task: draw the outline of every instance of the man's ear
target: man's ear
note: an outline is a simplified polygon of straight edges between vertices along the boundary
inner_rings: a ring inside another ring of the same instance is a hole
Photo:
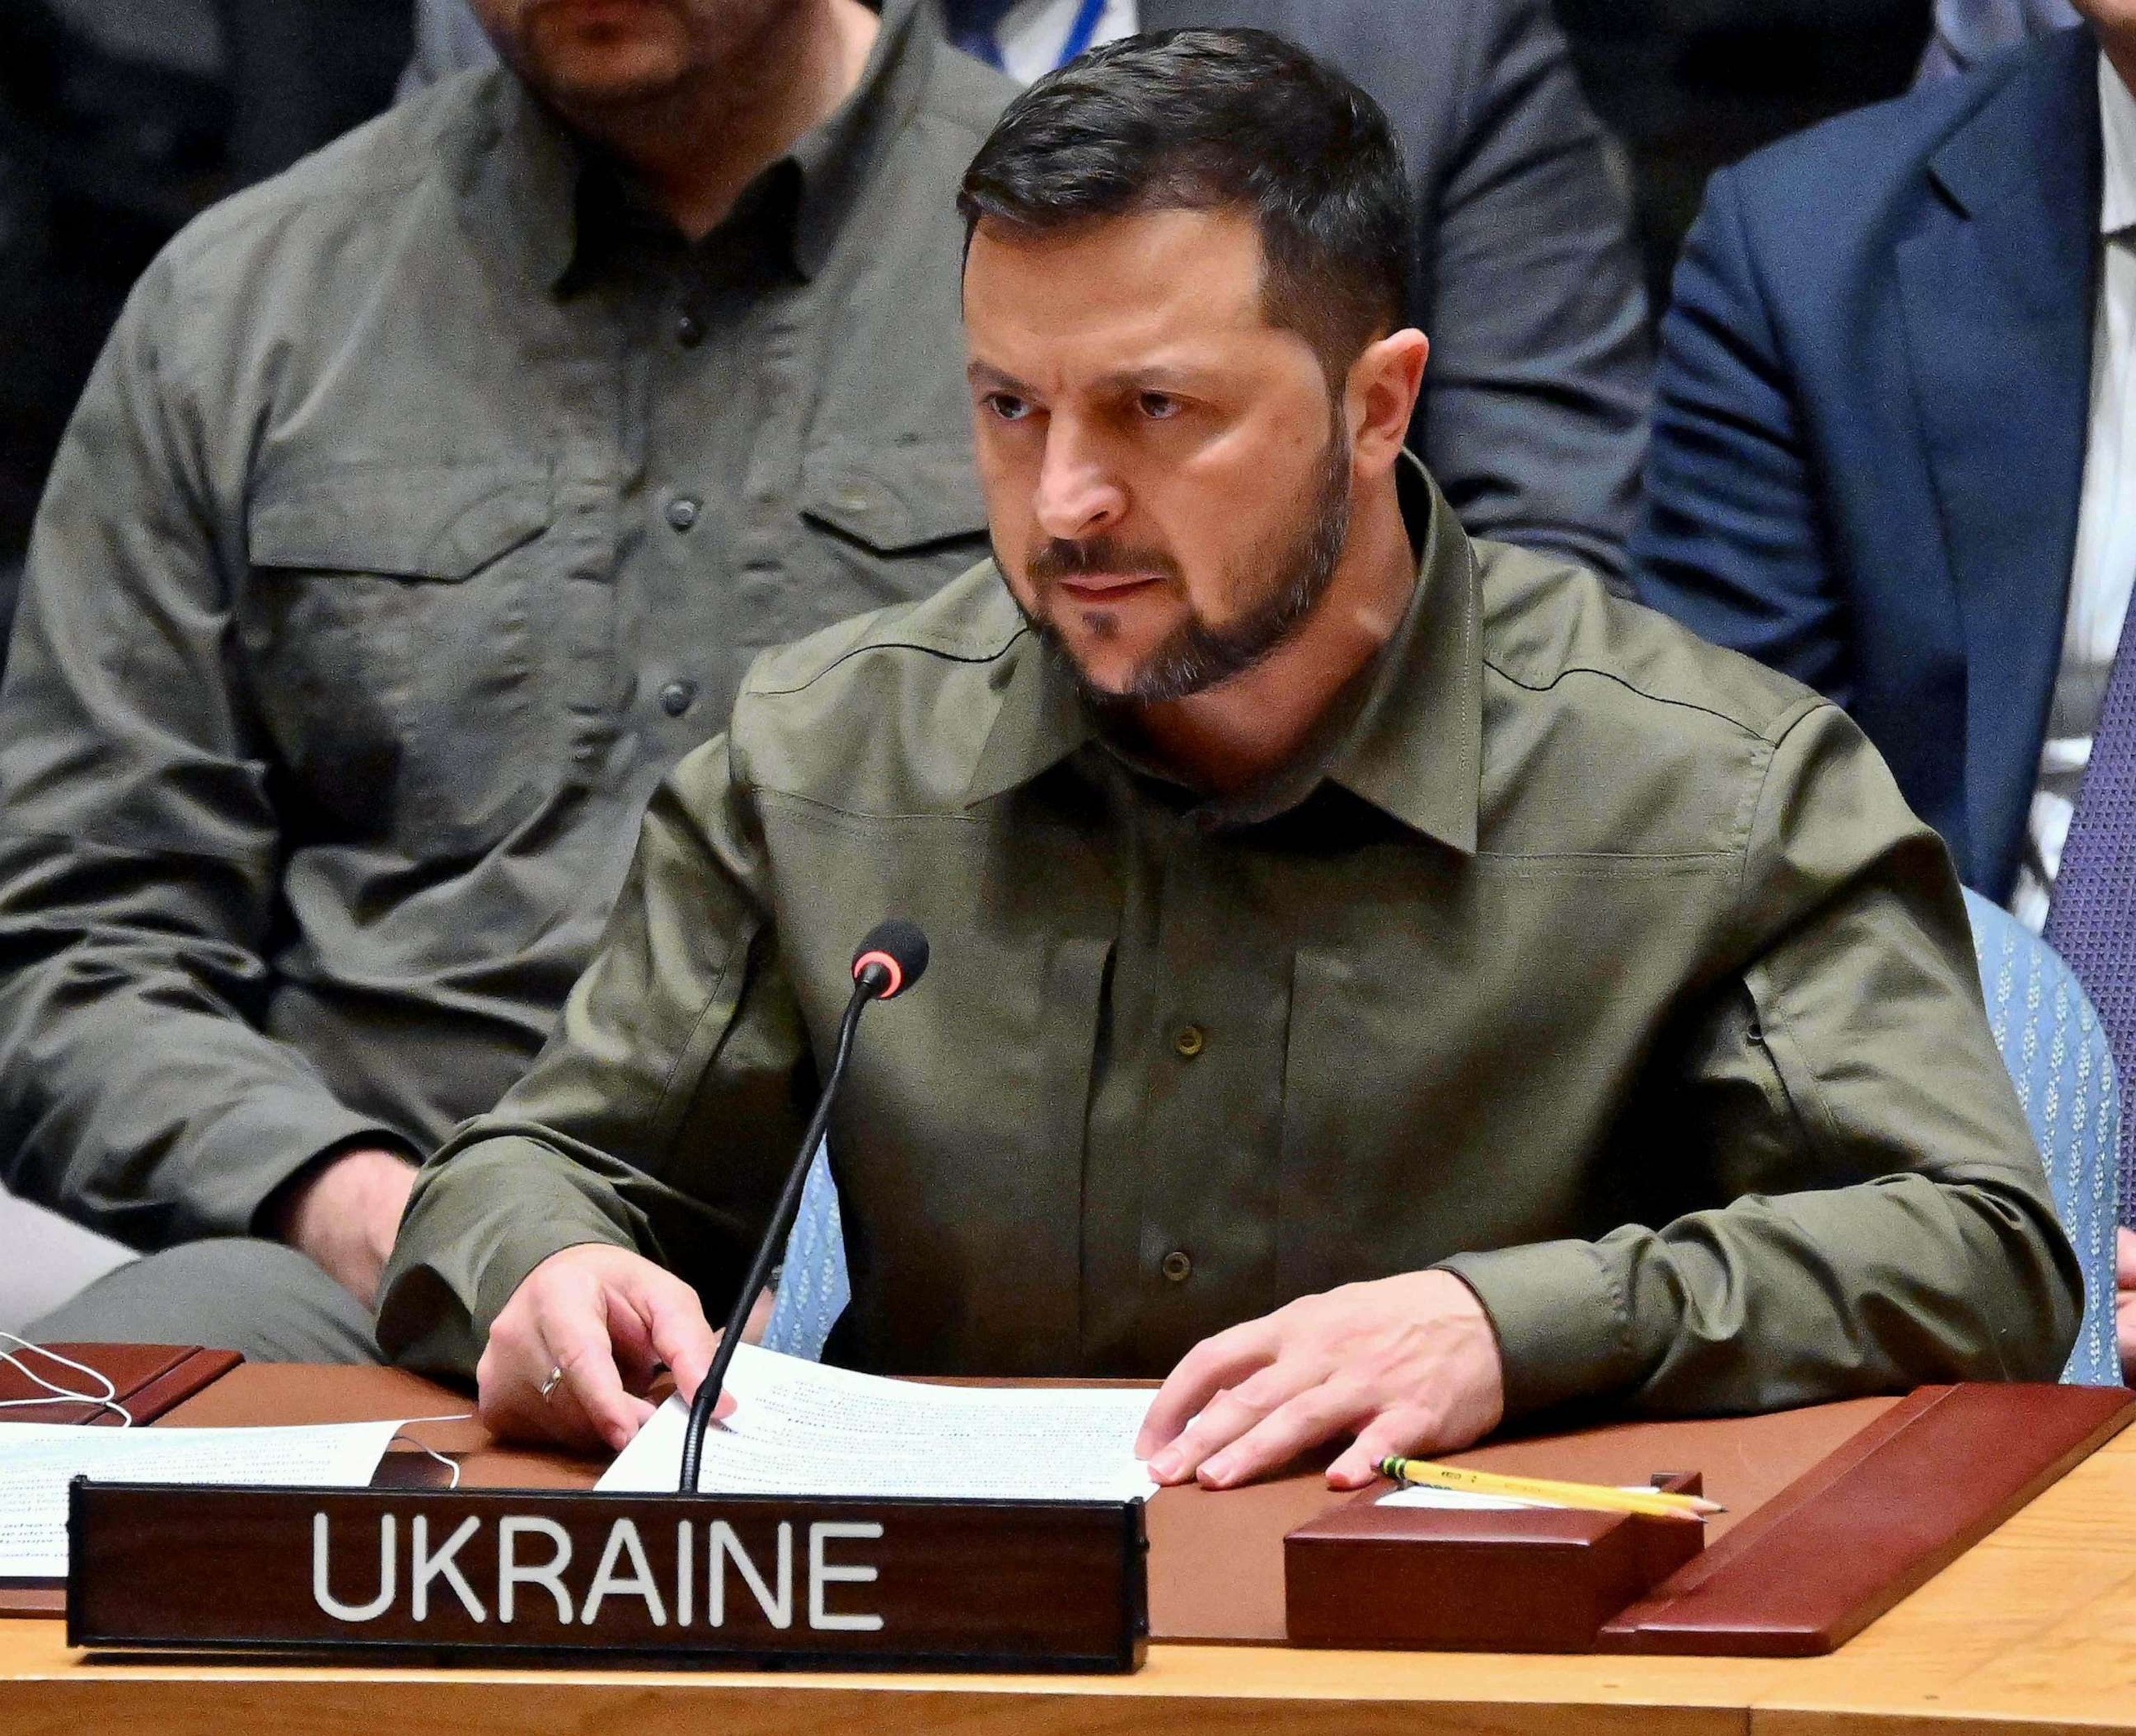
[[[1420,390],[1430,345],[1422,331],[1403,327],[1368,345],[1351,367],[1346,392],[1346,408],[1351,427],[1354,468],[1362,475],[1375,475],[1391,469],[1403,449]]]

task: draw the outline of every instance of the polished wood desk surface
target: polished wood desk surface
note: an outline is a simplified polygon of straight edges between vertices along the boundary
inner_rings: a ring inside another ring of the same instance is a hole
[[[0,1620],[0,1729],[11,1736],[80,1736],[85,1729],[226,1736],[242,1719],[266,1729],[576,1732],[683,1728],[795,1736],[825,1729],[924,1733],[1614,1733],[1979,1736],[1983,1729],[2136,1732],[2136,1429],[2124,1433],[1835,1656],[1792,1661],[1318,1652],[1254,1646],[1155,1646],[1142,1673],[1119,1678],[920,1676],[262,1668],[177,1660],[93,1665],[68,1650],[56,1621]],[[583,1483],[586,1469],[541,1455],[511,1455],[512,1481]],[[172,1420],[216,1421],[212,1389]],[[434,1401],[436,1389],[410,1381],[408,1395]],[[421,1433],[449,1448],[448,1424]]]

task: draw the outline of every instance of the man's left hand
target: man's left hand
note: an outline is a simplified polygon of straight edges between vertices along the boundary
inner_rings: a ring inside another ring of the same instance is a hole
[[[1458,1450],[1488,1433],[1503,1416],[1502,1368],[1493,1327],[1473,1292],[1450,1273],[1425,1272],[1351,1285],[1308,1297],[1205,1340],[1183,1358],[1153,1402],[1135,1447],[1160,1484],[1197,1480],[1211,1489],[1230,1488],[1279,1467],[1308,1448],[1346,1433],[1356,1438],[1327,1472],[1331,1486],[1352,1489],[1368,1484],[1383,1457]]]

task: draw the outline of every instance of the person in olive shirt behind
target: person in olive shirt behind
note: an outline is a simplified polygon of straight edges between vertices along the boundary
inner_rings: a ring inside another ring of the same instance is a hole
[[[650,791],[682,754],[714,734],[758,652],[859,610],[934,591],[985,547],[958,362],[956,179],[1008,94],[1007,81],[942,46],[916,0],[482,0],[507,65],[450,82],[194,223],[145,274],[89,386],[41,507],[0,706],[0,1172],[11,1188],[160,1256],[115,1274],[32,1329],[46,1336],[224,1343],[259,1356],[376,1359],[368,1305],[420,1155],[523,1073],[595,945]]]
[[[1382,114],[1346,80],[1268,35],[1193,31],[1124,41],[1041,81],[1012,104],[965,177],[968,381],[996,555],[930,599],[843,624],[756,663],[722,738],[687,759],[656,797],[606,940],[533,1073],[425,1168],[388,1268],[380,1338],[407,1364],[478,1377],[483,1416],[501,1431],[619,1446],[644,1418],[656,1364],[693,1392],[796,1142],[849,985],[852,942],[886,912],[917,920],[934,941],[928,978],[867,1026],[829,1139],[851,1252],[852,1300],[829,1350],[852,1366],[901,1374],[1164,1377],[1140,1443],[1161,1480],[1235,1484],[1325,1438],[1354,1437],[1329,1475],[1354,1486],[1382,1453],[1455,1447],[1508,1419],[1580,1401],[1648,1413],[1761,1410],[1949,1380],[2053,1378],[2075,1337],[2081,1282],[1982,1011],[1960,896],[1945,853],[1845,715],[1803,687],[1699,641],[1559,559],[1468,539],[1402,441],[1428,356],[1425,335],[1399,326],[1401,168]]]

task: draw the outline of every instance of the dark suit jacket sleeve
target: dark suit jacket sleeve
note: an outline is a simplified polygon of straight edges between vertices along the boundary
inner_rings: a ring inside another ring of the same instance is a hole
[[[1637,594],[1711,641],[1751,656],[1848,706],[1853,698],[1845,605],[1828,559],[1814,468],[1783,347],[1770,319],[1736,178],[1725,170],[1710,182],[1704,210],[1687,240],[1665,318],[1643,520],[1633,548]]]
[[[1613,578],[1623,577],[1644,444],[1651,362],[1645,298],[1623,198],[1606,158],[1604,133],[1584,99],[1565,41],[1541,0],[1465,4],[1463,77],[1450,116],[1391,112],[1415,169],[1436,162],[1439,172],[1421,189],[1416,315],[1434,343],[1427,378],[1420,450],[1471,533],[1558,550]]]

